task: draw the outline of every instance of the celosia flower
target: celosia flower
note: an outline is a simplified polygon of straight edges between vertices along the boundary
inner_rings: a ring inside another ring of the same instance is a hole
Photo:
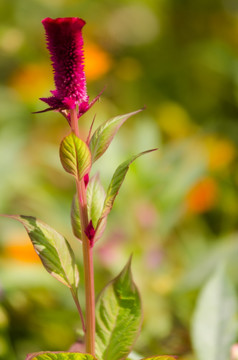
[[[73,109],[78,105],[78,116],[80,116],[88,110],[98,98],[98,97],[89,104],[89,98],[87,94],[85,74],[84,71],[84,59],[83,44],[82,29],[85,24],[85,21],[79,18],[59,18],[55,19],[47,18],[42,21],[44,27],[46,32],[47,44],[51,57],[54,73],[54,79],[56,90],[51,91],[53,96],[46,98],[41,98],[41,100],[48,104],[50,108],[45,110],[57,110],[59,111]]]

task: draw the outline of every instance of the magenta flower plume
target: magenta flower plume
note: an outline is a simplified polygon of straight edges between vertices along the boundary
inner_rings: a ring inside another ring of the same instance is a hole
[[[41,100],[48,104],[50,108],[45,110],[57,110],[59,111],[73,109],[78,105],[78,115],[80,116],[88,110],[98,98],[98,97],[89,104],[89,98],[87,94],[86,81],[84,69],[84,59],[83,44],[82,29],[85,24],[85,21],[79,18],[72,17],[74,18],[59,18],[55,19],[47,18],[42,21],[44,27],[46,32],[47,44],[51,57],[54,73],[54,79],[56,90],[51,91],[53,96],[46,98],[41,98]]]

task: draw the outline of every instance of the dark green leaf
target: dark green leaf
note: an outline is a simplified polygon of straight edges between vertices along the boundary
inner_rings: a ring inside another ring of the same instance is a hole
[[[236,314],[237,310],[237,304],[235,291],[224,271],[224,267],[220,267],[215,273],[205,286],[200,295],[195,312],[192,327],[192,338],[196,354],[199,360],[220,360],[229,359],[230,349],[236,338],[237,334]]]
[[[139,333],[142,319],[141,300],[136,286],[133,281],[131,271],[131,259],[120,274],[111,282],[106,286],[100,295],[96,305],[96,356],[101,360],[117,360],[125,358],[129,353]]]
[[[39,256],[46,270],[59,281],[75,291],[78,286],[79,280],[79,273],[75,261],[73,252],[68,242],[63,236],[47,225],[33,217],[27,216],[8,216],[22,223],[27,231],[36,252]]]
[[[86,143],[75,135],[76,134],[72,133],[65,137],[61,143],[60,148],[60,156],[61,162],[65,170],[79,180],[80,180],[90,171],[91,165],[91,154],[89,149]]]
[[[141,109],[130,113],[118,116],[107,121],[100,126],[98,128],[94,133],[90,141],[90,142],[89,146],[91,151],[92,157],[92,162],[94,162],[103,155],[104,151],[105,152],[112,141],[117,132],[123,123],[130,117],[142,111]]]

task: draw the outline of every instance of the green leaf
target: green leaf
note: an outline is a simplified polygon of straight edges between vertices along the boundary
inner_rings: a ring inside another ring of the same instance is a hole
[[[68,287],[76,291],[79,281],[79,275],[73,252],[67,240],[60,234],[44,223],[31,216],[20,216],[14,215],[9,217],[17,220],[23,224],[31,240],[36,252],[39,256],[46,270],[55,278]]]
[[[88,214],[89,220],[92,220],[93,227],[95,228],[100,217],[102,211],[105,198],[105,193],[100,181],[98,173],[91,178],[88,184],[87,189],[87,198]],[[79,209],[77,195],[75,195],[73,199],[71,210],[71,221],[74,234],[78,239],[81,239],[81,227]],[[101,236],[106,224],[106,221],[104,221],[100,229],[98,229],[97,234],[95,240]]]
[[[39,352],[41,353],[29,354],[26,358],[26,360],[97,360],[92,355],[88,354],[77,353],[61,352]]]
[[[236,338],[237,333],[236,318],[235,320],[237,310],[235,290],[226,275],[224,267],[219,267],[218,269],[204,287],[199,297],[192,325],[192,338],[196,354],[199,360],[220,360],[229,359],[230,349]]]
[[[78,198],[77,194],[75,194],[72,201],[71,212],[71,223],[73,232],[75,236],[76,237],[81,240],[81,226],[79,208]]]
[[[132,279],[131,268],[131,258],[126,266],[118,276],[104,288],[100,295],[96,304],[96,357],[101,360],[117,360],[125,358],[129,353],[139,333],[142,319],[141,312],[141,302],[138,290]]]
[[[75,135],[76,134],[72,133],[65,137],[61,143],[60,148],[60,156],[61,162],[65,170],[79,180],[80,180],[90,171],[91,165],[91,154],[89,149],[86,143]]]
[[[158,150],[156,149],[150,149],[152,150],[145,151],[131,157],[126,161],[121,164],[116,170],[113,176],[110,184],[107,191],[106,197],[105,199],[102,213],[98,223],[98,227],[100,224],[103,218],[104,218],[109,214],[111,210],[116,197],[123,182],[127,173],[132,162],[142,155],[146,154],[153,151]]]
[[[88,184],[87,189],[87,195],[88,213],[89,217],[92,221],[94,227],[96,227],[98,221],[100,217],[102,211],[105,198],[105,192],[101,184],[98,173],[96,175],[91,178]]]
[[[97,128],[92,137],[89,144],[92,156],[92,162],[94,162],[103,155],[103,154],[107,149],[112,141],[117,132],[124,122],[130,117],[142,111],[142,109],[138,110],[130,113],[118,116],[107,121]]]
[[[162,356],[155,356],[148,358],[141,359],[144,360],[174,360],[178,358],[175,356],[170,356],[164,355]]]

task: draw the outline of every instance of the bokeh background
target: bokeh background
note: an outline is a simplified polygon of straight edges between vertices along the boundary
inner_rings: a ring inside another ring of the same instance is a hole
[[[187,360],[196,360],[191,340],[191,324],[198,294],[217,264],[226,259],[229,266],[229,275],[238,289],[238,238],[237,234],[238,216],[237,186],[238,182],[237,148],[238,142],[238,3],[234,0],[51,0],[2,0],[0,6],[0,213],[34,215],[64,234],[76,251],[81,275],[83,280],[81,245],[73,238],[70,222],[70,209],[74,188],[73,179],[64,172],[59,161],[58,150],[60,141],[69,130],[66,120],[57,113],[31,114],[45,108],[38,98],[49,95],[49,90],[54,89],[52,73],[41,20],[46,17],[78,16],[88,22],[84,29],[85,49],[85,67],[90,98],[94,97],[107,85],[100,101],[81,119],[81,132],[86,135],[94,114],[96,114],[96,125],[111,117],[133,111],[146,105],[146,110],[126,122],[106,154],[98,162],[94,171],[100,171],[102,182],[106,188],[116,166],[132,154],[158,146],[158,151],[137,160],[131,167],[108,221],[108,226],[103,238],[95,247],[96,293],[120,271],[132,252],[134,277],[142,295],[144,307],[144,320],[141,334],[134,350],[143,356],[158,354],[176,354]],[[27,352],[42,350],[66,350],[75,341],[80,330],[80,323],[68,290],[54,279],[43,269],[22,227],[11,220],[0,219],[0,360],[22,360]],[[80,289],[83,304],[83,283]]]

